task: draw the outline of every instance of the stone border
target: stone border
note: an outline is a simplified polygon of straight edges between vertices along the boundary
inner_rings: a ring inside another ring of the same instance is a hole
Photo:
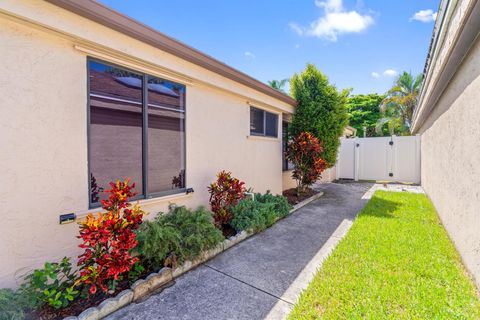
[[[124,307],[133,302],[138,302],[152,294],[157,292],[163,287],[178,277],[235,245],[255,234],[254,232],[242,231],[236,235],[225,240],[214,248],[203,252],[199,257],[192,261],[185,261],[183,265],[174,269],[166,267],[162,268],[158,273],[153,273],[149,275],[144,279],[137,280],[130,288],[122,291],[115,297],[106,299],[96,307],[91,307],[85,310],[79,316],[70,316],[63,319],[66,320],[98,320],[103,318]],[[324,192],[319,192],[311,197],[295,205],[289,214],[290,214],[322,196]]]
[[[318,199],[324,195],[324,192],[320,192],[308,198],[293,206],[293,209],[289,212],[291,213],[301,208],[314,201]]]

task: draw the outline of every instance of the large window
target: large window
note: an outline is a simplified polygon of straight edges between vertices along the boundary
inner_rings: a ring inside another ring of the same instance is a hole
[[[185,86],[162,79],[89,59],[89,146],[90,206],[95,207],[104,196],[103,190],[109,189],[109,181],[128,178],[134,183],[138,198],[149,198],[183,191],[185,187]]]
[[[250,134],[255,135],[273,137],[278,137],[278,115],[273,113],[268,112],[254,107],[250,107]]]

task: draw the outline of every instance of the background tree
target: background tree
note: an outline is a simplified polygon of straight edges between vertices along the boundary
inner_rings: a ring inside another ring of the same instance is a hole
[[[272,80],[268,81],[268,85],[273,88],[279,91],[284,92],[285,92],[284,87],[285,89],[285,86],[289,80],[290,79],[283,79],[281,80]]]
[[[336,161],[338,149],[340,144],[339,138],[342,136],[344,129],[348,122],[348,117],[346,109],[347,98],[350,90],[337,91],[336,87],[328,82],[328,78],[312,64],[308,64],[306,68],[302,73],[294,75],[290,81],[290,85],[291,95],[298,101],[298,105],[294,114],[290,128],[290,132],[292,137],[298,136],[301,132],[310,132],[321,142],[323,149],[321,156],[326,162],[328,167],[334,166]]]
[[[357,136],[363,137],[364,133],[364,126],[366,129],[366,137],[372,137],[380,135],[374,130],[379,119],[383,117],[380,108],[382,101],[386,96],[373,93],[372,94],[362,95],[357,95],[349,97],[346,105],[349,118],[349,125],[357,129]],[[386,128],[384,133],[388,133]]]
[[[404,71],[396,80],[393,87],[388,91],[387,96],[383,101],[380,108],[383,115],[383,117],[378,120],[376,128],[378,133],[382,132],[383,127],[387,124],[389,128],[390,133],[396,133],[402,135],[409,135],[412,121],[413,113],[418,97],[419,92],[423,79],[423,75],[420,74],[415,77],[410,73]]]

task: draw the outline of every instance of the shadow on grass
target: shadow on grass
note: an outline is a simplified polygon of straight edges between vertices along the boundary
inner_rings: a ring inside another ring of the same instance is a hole
[[[377,196],[373,196],[366,206],[362,211],[360,215],[363,216],[369,216],[381,218],[396,218],[394,213],[398,208],[402,206],[402,203],[397,202],[384,199]]]

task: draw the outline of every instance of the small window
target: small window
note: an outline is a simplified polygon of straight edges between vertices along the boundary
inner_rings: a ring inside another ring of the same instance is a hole
[[[273,113],[268,112],[254,107],[250,107],[250,134],[253,135],[273,137],[278,137],[278,115]]]

